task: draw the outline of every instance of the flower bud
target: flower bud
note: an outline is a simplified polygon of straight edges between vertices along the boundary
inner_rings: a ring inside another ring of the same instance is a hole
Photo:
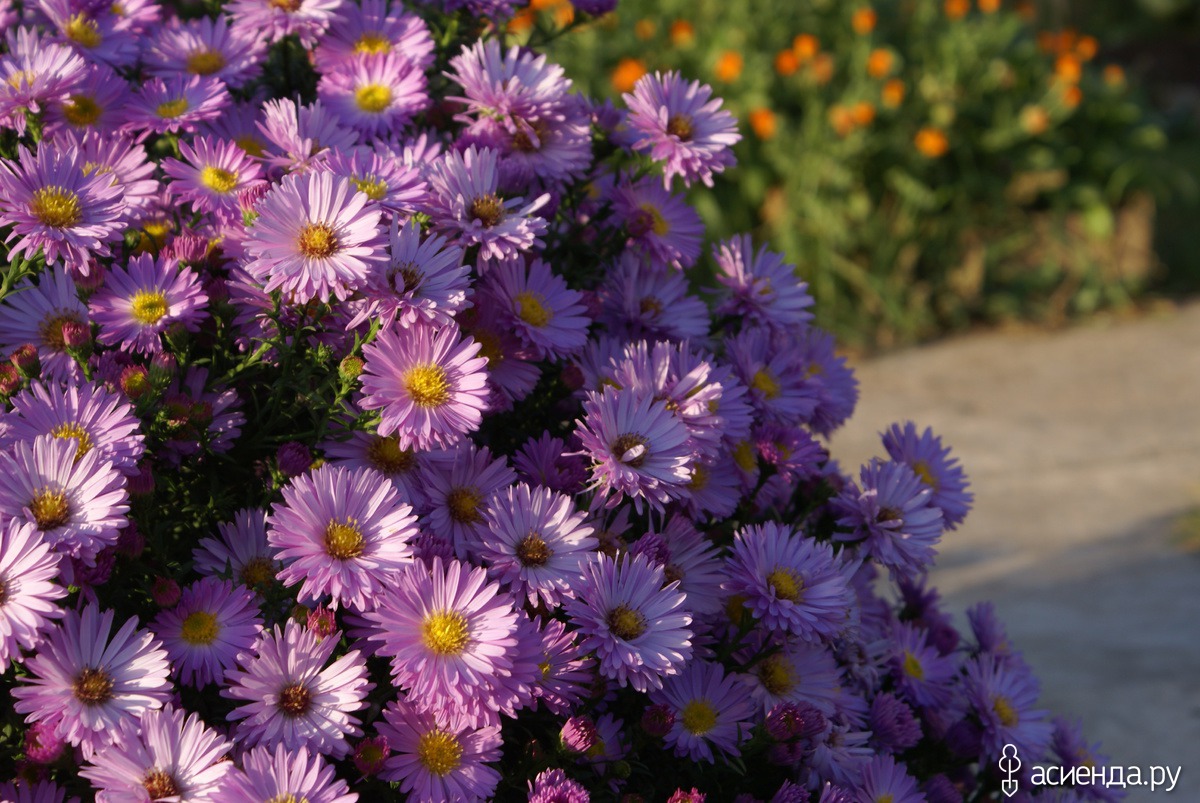
[[[41,363],[36,346],[30,343],[26,343],[17,348],[10,356],[10,361],[16,368],[22,377],[29,379],[37,378],[41,371]]]
[[[163,608],[172,608],[179,602],[181,595],[181,590],[177,582],[173,579],[159,576],[155,577],[151,589],[151,596],[155,603]]]

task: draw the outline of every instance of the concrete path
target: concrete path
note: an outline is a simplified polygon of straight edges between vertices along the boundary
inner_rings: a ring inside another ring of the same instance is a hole
[[[962,527],[946,536],[932,577],[961,625],[965,608],[982,599],[992,599],[1013,640],[1042,678],[1044,707],[1082,720],[1089,740],[1101,742],[1113,765],[1184,767],[1175,792],[1131,790],[1129,801],[1200,801],[1200,554],[1195,553],[1200,524],[1193,525],[1191,552],[1180,533],[1180,522],[1200,506],[1200,305],[1188,305],[1131,321],[1090,323],[1062,332],[988,333],[858,363],[862,400],[852,420],[832,441],[832,453],[848,468],[883,452],[877,435],[893,422],[911,420],[934,429],[962,460],[976,496],[975,509]]]

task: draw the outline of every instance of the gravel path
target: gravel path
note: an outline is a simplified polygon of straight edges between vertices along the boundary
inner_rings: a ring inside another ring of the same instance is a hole
[[[963,610],[977,600],[992,599],[1013,640],[1043,680],[1043,706],[1083,721],[1087,737],[1101,742],[1113,765],[1184,767],[1175,792],[1130,790],[1129,801],[1200,800],[1200,556],[1188,549],[1179,524],[1200,505],[1200,305],[1191,305],[1134,321],[1090,324],[1059,333],[996,333],[973,336],[858,364],[862,400],[849,425],[832,440],[832,453],[848,468],[882,452],[877,435],[894,421],[911,420],[934,429],[961,460],[971,480],[977,504],[962,528],[945,536],[933,579],[961,625]],[[1200,524],[1191,533],[1195,550]]]

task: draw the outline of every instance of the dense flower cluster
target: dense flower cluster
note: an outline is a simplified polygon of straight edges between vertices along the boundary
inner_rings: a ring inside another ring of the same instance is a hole
[[[958,632],[923,581],[944,531],[960,524],[972,503],[964,473],[937,436],[908,422],[884,433],[886,457],[846,475],[822,443],[854,410],[858,385],[828,335],[811,326],[811,298],[795,267],[743,237],[713,245],[706,288],[699,220],[678,189],[732,167],[737,124],[707,87],[672,74],[645,76],[620,109],[576,94],[562,70],[531,49],[502,43],[508,0],[439,0],[407,8],[386,0],[240,0],[177,12],[145,0],[106,6],[67,0],[38,0],[19,11],[4,5],[8,42],[0,58],[0,225],[9,243],[0,299],[0,474],[0,740],[6,776],[0,800],[202,801],[703,800],[951,802],[993,793],[1003,744],[1031,758],[1077,744],[1072,761],[1094,760],[1080,734],[1037,709],[1037,683],[986,606],[970,612],[970,633]]]

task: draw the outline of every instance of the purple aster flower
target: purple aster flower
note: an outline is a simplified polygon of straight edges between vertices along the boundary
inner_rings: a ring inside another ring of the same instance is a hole
[[[664,75],[657,73],[644,75],[635,85],[632,93],[622,95],[630,111],[626,124],[640,135],[633,143],[633,149],[650,153],[651,158],[664,165],[664,186],[669,188],[672,177],[679,174],[687,187],[696,179],[711,187],[713,174],[721,172],[737,163],[730,148],[741,139],[735,118],[727,111],[721,109],[722,100],[712,98],[712,88],[697,81],[687,82],[678,72],[670,71]]]
[[[958,659],[953,656],[942,656],[929,640],[928,632],[910,624],[902,623],[893,626],[889,647],[892,673],[901,694],[917,706],[934,708],[946,704],[952,697],[959,667]]]
[[[704,228],[698,214],[682,196],[672,194],[649,176],[634,183],[622,183],[613,190],[612,204],[616,218],[624,227],[629,237],[629,246],[656,266],[683,269],[691,266],[700,254]]]
[[[872,700],[869,725],[872,732],[872,742],[886,751],[899,754],[914,746],[920,741],[922,734],[921,726],[910,707],[890,693],[880,693]]]
[[[511,596],[501,593],[497,583],[488,583],[486,571],[452,560],[445,563],[435,557],[429,567],[420,564],[405,571],[377,602],[377,608],[363,615],[376,626],[367,640],[380,643],[378,654],[391,658],[395,682],[407,689],[411,700],[425,710],[435,710],[440,706],[463,707],[474,693],[486,692],[491,678],[510,674],[517,622]]]
[[[82,373],[74,358],[68,352],[64,329],[65,325],[82,325],[88,321],[87,307],[80,301],[75,283],[62,267],[43,271],[35,285],[30,279],[24,279],[8,294],[0,305],[0,349],[7,353],[27,343],[33,343],[37,348],[43,378],[47,380],[66,381],[82,379]]]
[[[66,791],[51,781],[42,780],[35,783],[21,782],[0,784],[0,801],[11,803],[80,803],[80,798],[76,796],[66,799]]]
[[[215,140],[207,137],[197,137],[190,146],[187,142],[180,142],[179,146],[183,161],[171,158],[164,160],[162,164],[164,172],[173,180],[169,187],[183,201],[190,201],[197,212],[212,212],[227,217],[239,214],[238,195],[262,184],[260,164],[232,142]]]
[[[408,217],[422,209],[428,198],[428,186],[424,178],[416,167],[404,164],[390,148],[377,144],[375,148],[359,147],[331,152],[327,160],[315,165],[315,169],[328,171],[351,180],[355,187],[384,209],[397,215]],[[395,239],[397,221],[393,218],[392,263],[396,264]]]
[[[714,753],[740,756],[739,743],[750,736],[752,708],[742,686],[731,676],[726,676],[721,665],[713,662],[697,660],[689,663],[682,673],[666,680],[660,690],[650,691],[650,701],[669,706],[674,716],[674,724],[664,738],[667,745],[673,747],[676,755],[695,761],[715,762]]]
[[[582,293],[569,289],[563,279],[552,272],[550,266],[536,257],[527,264],[522,260],[501,263],[488,272],[486,279],[491,292],[520,337],[540,358],[559,359],[581,350],[588,340],[589,319],[582,301]]]
[[[979,719],[983,731],[981,739],[984,759],[997,760],[1006,744],[1015,745],[1023,756],[1031,756],[1035,762],[1043,757],[1051,740],[1053,729],[1044,710],[1036,709],[1040,689],[1038,681],[1028,666],[1007,664],[996,656],[983,655],[967,662],[963,689],[972,711]]]
[[[254,508],[246,508],[236,512],[233,521],[218,524],[220,539],[203,538],[193,553],[193,566],[197,572],[207,576],[218,576],[232,580],[253,590],[261,590],[274,583],[282,567],[274,558],[274,553],[268,542],[266,531],[266,511]]]
[[[855,803],[877,803],[877,801],[886,800],[896,803],[926,803],[926,797],[919,789],[917,781],[908,773],[904,764],[898,764],[890,755],[881,755],[873,758],[863,766],[861,779],[854,799]]]
[[[385,707],[378,729],[395,752],[387,760],[381,778],[400,783],[400,789],[414,801],[437,801],[446,800],[479,801],[491,798],[502,775],[487,764],[499,760],[501,743],[500,728],[494,725],[477,728],[450,715],[441,716],[420,710],[408,702],[396,701]]]
[[[577,433],[583,448],[591,460],[592,488],[599,490],[594,501],[612,507],[629,496],[640,513],[643,499],[658,511],[673,498],[680,496],[691,475],[692,454],[687,429],[665,404],[650,397],[606,387],[602,393],[590,392],[584,403],[584,419],[580,421]]]
[[[514,457],[514,467],[524,480],[532,485],[541,486],[559,493],[574,494],[582,489],[587,477],[586,465],[581,455],[569,453],[564,440],[550,436],[550,432],[544,432],[539,439],[530,438]]]
[[[615,266],[609,270],[600,296],[603,306],[601,320],[612,335],[627,339],[703,340],[707,337],[710,325],[708,308],[702,300],[690,292],[686,279],[679,272],[654,270],[643,264],[637,257],[626,251]]]
[[[278,574],[285,587],[300,583],[299,600],[318,601],[328,594],[338,603],[362,610],[370,606],[368,601],[397,579],[401,570],[413,560],[408,542],[418,534],[411,506],[401,500],[394,486],[374,470],[325,466],[296,478],[282,490],[282,502],[274,505],[268,521],[268,540],[285,568]]]
[[[95,61],[117,68],[130,66],[136,61],[139,48],[137,33],[126,21],[103,5],[90,6],[70,0],[43,0],[37,4],[39,10],[50,22],[62,41],[90,61]]]
[[[433,165],[429,176],[432,192],[430,213],[436,226],[453,237],[464,247],[479,245],[479,258],[504,261],[544,244],[539,238],[547,229],[546,220],[534,215],[550,198],[544,194],[528,204],[524,198],[503,199],[498,193],[497,153],[489,148],[477,149],[473,146],[461,153],[451,151]]]
[[[86,67],[83,59],[69,48],[42,37],[36,29],[22,26],[16,29],[6,28],[6,55],[0,58],[0,117],[21,136],[26,131],[26,112],[36,115],[42,112],[55,101],[63,99],[78,86],[86,74]]]
[[[818,781],[832,782],[840,786],[852,788],[861,780],[863,767],[874,755],[874,751],[866,744],[870,735],[867,731],[858,730],[848,723],[839,723],[830,728],[823,741],[817,744],[810,757],[809,762]],[[845,794],[841,799],[847,803],[860,803],[859,799]]]
[[[41,247],[49,264],[64,261],[70,263],[84,263],[91,253],[106,255],[110,252],[107,244],[120,236],[119,218],[125,206],[119,187],[114,186],[111,176],[85,170],[82,154],[74,148],[61,149],[49,143],[32,152],[22,146],[18,151],[18,163],[0,159],[0,225],[13,227],[4,242],[19,238],[9,251],[9,260],[22,253],[31,259]]]
[[[420,225],[413,219],[401,227],[393,220],[390,239],[390,258],[385,269],[377,266],[372,272],[364,289],[368,301],[347,325],[355,326],[369,319],[395,320],[407,327],[419,321],[443,327],[451,323],[455,315],[466,306],[471,292],[470,267],[463,264],[463,249],[449,245],[444,237],[432,235],[422,240]]]
[[[105,286],[90,301],[91,316],[101,329],[96,339],[102,344],[119,346],[123,349],[152,355],[163,350],[162,334],[169,327],[179,327],[192,332],[199,330],[200,319],[205,316],[208,299],[196,274],[170,257],[154,259],[148,254],[141,254],[130,259],[126,267],[114,267],[106,276]]]
[[[366,195],[357,192],[349,180],[337,178],[327,172],[285,176],[282,183],[271,189],[256,208],[258,216],[249,232],[246,248],[252,260],[244,267],[250,275],[264,284],[267,292],[278,289],[293,297],[294,303],[304,303],[316,297],[326,303],[333,294],[341,301],[365,282],[371,263],[382,261],[383,238],[380,225],[381,212],[370,203]]]
[[[553,112],[536,118],[496,118],[485,116],[472,123],[458,141],[460,146],[473,144],[497,149],[501,156],[498,165],[501,187],[506,190],[521,191],[537,187],[554,188],[571,179],[582,175],[592,163],[592,139],[589,114],[585,102],[577,96],[567,96],[560,101]]]
[[[289,478],[298,476],[306,472],[313,465],[313,456],[311,450],[305,445],[297,441],[290,441],[281,445],[276,451],[276,463],[281,473]]]
[[[237,723],[234,736],[239,743],[249,747],[261,744],[271,748],[280,743],[292,751],[306,745],[318,752],[341,760],[352,751],[345,737],[361,735],[359,720],[351,714],[367,706],[366,695],[375,686],[368,679],[364,658],[358,651],[351,651],[326,666],[339,640],[334,638],[321,639],[290,619],[282,632],[277,625],[273,631],[264,632],[255,646],[237,657],[237,667],[226,672],[226,686],[220,694],[239,703],[226,719]]]
[[[129,84],[116,72],[103,64],[90,63],[83,72],[83,80],[59,102],[51,104],[46,111],[45,135],[49,138],[58,138],[62,132],[71,131],[81,136],[90,131],[109,136],[114,135],[124,124],[124,108],[131,96]]]
[[[373,433],[353,431],[348,440],[334,440],[323,442],[321,446],[329,463],[351,469],[369,468],[389,478],[402,499],[410,503],[416,512],[423,512],[427,503],[422,470],[430,453],[401,447],[397,435],[382,436]]]
[[[82,747],[86,758],[113,739],[122,720],[137,721],[146,711],[159,708],[170,698],[169,663],[165,652],[149,632],[137,629],[138,619],[130,618],[112,635],[113,610],[101,611],[92,603],[79,611],[67,611],[61,623],[49,631],[37,652],[25,662],[27,676],[20,678],[23,684],[12,690],[15,712],[27,715],[26,722],[48,721],[57,722],[56,733],[71,744]]]
[[[233,764],[222,759],[232,746],[227,740],[208,728],[198,716],[168,705],[161,709],[146,711],[136,723],[127,719],[122,721],[114,742],[91,759],[91,763],[80,770],[80,775],[94,783],[97,803],[121,803],[170,799],[200,803],[214,803],[223,799],[218,793],[218,786],[224,776],[233,770]]]
[[[721,586],[726,592],[744,597],[744,603],[767,628],[780,634],[792,634],[811,642],[829,639],[845,627],[847,614],[852,605],[846,568],[828,543],[820,542],[771,521],[762,525],[746,527],[736,533],[727,568],[729,579]]]
[[[543,488],[532,488],[519,482],[492,496],[487,506],[486,516],[489,534],[484,536],[478,552],[490,575],[519,597],[527,597],[531,605],[537,605],[540,598],[550,608],[556,607],[564,597],[573,596],[572,583],[580,574],[582,564],[596,545],[592,527],[584,524],[585,514],[576,511],[572,499]]]
[[[0,454],[0,471],[8,480],[0,488],[0,516],[33,522],[55,551],[80,559],[87,565],[94,564],[95,556],[105,547],[115,544],[120,530],[127,524],[128,498],[123,476],[108,462],[102,461],[95,451],[79,456],[79,442],[70,437],[60,438],[54,435],[41,435],[31,443],[17,442]]]
[[[424,20],[414,14],[406,12],[401,5],[393,0],[365,0],[360,4],[342,4],[338,9],[338,14],[312,53],[314,65],[321,74],[333,72],[349,62],[370,56],[391,53],[399,54],[422,70],[432,64],[435,48],[433,38]]]
[[[749,235],[737,236],[714,247],[713,254],[718,270],[717,280],[728,289],[730,294],[717,308],[717,314],[738,316],[756,325],[764,325],[781,329],[792,329],[811,320],[813,316],[808,309],[814,303],[805,282],[800,279],[795,266],[785,263],[782,255],[769,250],[764,246],[755,251]]]
[[[578,643],[575,632],[566,630],[563,622],[549,618],[541,623],[542,659],[539,665],[540,676],[536,678],[533,693],[538,702],[556,715],[562,716],[574,709],[586,692],[594,678],[591,668],[593,662]]]
[[[257,123],[259,130],[269,144],[264,157],[267,164],[278,170],[291,171],[302,171],[325,159],[330,152],[348,149],[357,144],[358,134],[354,130],[342,126],[339,120],[328,112],[319,100],[308,106],[301,106],[289,99],[277,99],[263,104],[263,120]]]
[[[727,343],[728,355],[739,378],[749,389],[750,400],[761,419],[787,426],[794,426],[809,419],[815,410],[819,401],[816,388],[799,363],[794,342],[790,336],[775,332],[765,327],[746,327]]]
[[[566,601],[565,610],[583,635],[582,649],[598,654],[600,674],[643,692],[650,688],[660,688],[666,678],[679,674],[692,652],[691,616],[683,607],[686,598],[675,583],[664,584],[663,569],[643,556],[633,556],[617,561],[603,555],[595,555],[584,567],[582,580],[576,588],[577,598]]]
[[[528,803],[589,803],[590,797],[588,792],[583,786],[569,778],[562,769],[550,769],[539,773],[535,780],[529,783]]]
[[[1051,754],[1064,769],[1087,766],[1093,768],[1108,765],[1107,757],[1099,754],[1100,747],[1099,743],[1089,745],[1081,731],[1079,723],[1073,723],[1061,717],[1056,717],[1053,722],[1053,731],[1051,741]],[[1082,798],[1102,801],[1106,803],[1114,803],[1125,798],[1125,793],[1115,787],[1110,787],[1099,781],[1094,780],[1089,784],[1080,786],[1077,782],[1075,788]]]
[[[896,574],[915,574],[924,570],[932,561],[936,553],[935,545],[941,537],[943,520],[941,509],[932,505],[933,490],[923,482],[913,470],[904,463],[874,459],[871,463],[863,466],[860,473],[861,489],[852,483],[831,501],[839,526],[848,528],[851,532],[834,534],[836,539],[846,541],[862,541],[864,554],[875,559]]]
[[[488,448],[477,449],[472,443],[468,442],[442,458],[431,462],[424,476],[428,497],[428,505],[423,527],[438,536],[449,540],[459,558],[464,560],[474,553],[486,528],[485,512],[488,500],[492,495],[515,481],[515,475],[504,457],[493,458]]]
[[[514,402],[522,400],[535,388],[541,371],[533,361],[534,356],[523,344],[515,332],[506,315],[493,304],[483,304],[464,310],[455,317],[465,332],[481,344],[480,355],[487,359],[487,375],[490,394],[487,403],[496,411],[510,411]]]
[[[89,131],[81,136],[72,131],[58,137],[64,147],[79,149],[83,166],[90,169],[92,175],[102,175],[121,192],[124,201],[123,224],[138,222],[155,206],[162,203],[162,187],[155,175],[156,163],[148,158],[144,145],[128,135],[107,136],[95,131]]]
[[[749,688],[751,696],[760,703],[763,713],[769,712],[777,705],[786,703],[811,705],[827,716],[834,716],[841,693],[840,682],[841,671],[828,646],[792,639],[779,644],[780,648],[754,663],[748,674],[738,675]],[[753,657],[753,651],[747,648],[737,654],[743,661]],[[760,646],[762,640],[761,636],[750,641],[750,647]]]
[[[883,436],[883,445],[893,460],[909,465],[925,484],[934,490],[930,504],[942,510],[944,526],[948,529],[954,529],[963,521],[973,502],[973,494],[966,490],[969,485],[965,474],[958,460],[950,457],[950,448],[942,446],[941,437],[935,436],[929,427],[919,435],[915,424],[910,421],[901,426],[895,423]]]
[[[306,49],[311,49],[331,23],[339,5],[338,0],[288,0],[284,2],[273,2],[269,0],[233,0],[225,8],[231,19],[231,28],[247,31],[253,31],[268,42],[275,42],[289,35],[297,35]]]
[[[154,78],[144,84],[126,108],[126,129],[132,132],[148,130],[155,133],[195,132],[198,123],[217,117],[230,101],[227,87],[223,81],[213,76],[191,75],[177,75],[167,79]]]
[[[261,72],[266,53],[266,43],[263,38],[254,34],[252,28],[243,28],[233,24],[228,16],[219,15],[214,19],[207,17],[185,20],[174,18],[157,30],[144,54],[147,70],[151,75],[168,78],[178,75],[213,76],[220,79],[233,89],[239,89]]]
[[[526,119],[541,117],[554,112],[572,87],[561,66],[548,61],[548,57],[514,45],[502,53],[500,42],[494,39],[481,39],[469,46],[464,46],[462,53],[451,59],[449,76],[464,88],[464,97],[454,98],[465,103],[469,112],[478,116],[495,118],[514,117]]]
[[[452,324],[438,328],[422,322],[410,327],[393,326],[380,332],[376,340],[364,348],[363,397],[360,403],[364,409],[381,409],[380,435],[395,433],[402,447],[424,449],[436,446],[448,446],[479,427],[486,408],[486,359],[478,357],[480,345],[470,338],[463,339],[457,327]]]
[[[365,777],[373,776],[381,772],[387,759],[391,754],[391,749],[386,738],[381,736],[376,736],[362,739],[356,748],[352,759],[356,769]]]
[[[346,62],[323,76],[317,86],[318,97],[343,123],[368,136],[401,131],[429,104],[424,71],[400,53],[388,53]]]
[[[242,771],[229,773],[222,779],[219,798],[222,803],[261,803],[265,801],[307,801],[311,803],[355,803],[360,799],[357,793],[349,792],[346,781],[336,778],[334,767],[326,763],[320,754],[302,745],[292,749],[279,742],[273,749],[261,746],[248,750],[242,757]]]
[[[6,671],[10,663],[21,660],[20,649],[34,650],[53,621],[64,614],[55,602],[66,595],[66,589],[54,582],[58,572],[59,554],[53,553],[34,525],[13,518],[0,529],[0,672]]]
[[[85,383],[80,386],[34,383],[12,398],[12,414],[5,419],[7,427],[0,435],[0,447],[16,441],[32,442],[39,436],[52,435],[58,438],[75,440],[78,446],[76,457],[82,457],[95,450],[98,460],[111,462],[117,470],[128,476],[137,472],[137,464],[145,452],[141,424],[132,407],[120,396],[92,383]]]
[[[255,594],[243,586],[213,577],[206,577],[182,590],[179,601],[176,605],[159,613],[152,626],[153,631],[162,641],[181,683],[199,688],[222,679],[226,670],[231,669],[238,654],[250,650],[256,643],[262,630]]]

